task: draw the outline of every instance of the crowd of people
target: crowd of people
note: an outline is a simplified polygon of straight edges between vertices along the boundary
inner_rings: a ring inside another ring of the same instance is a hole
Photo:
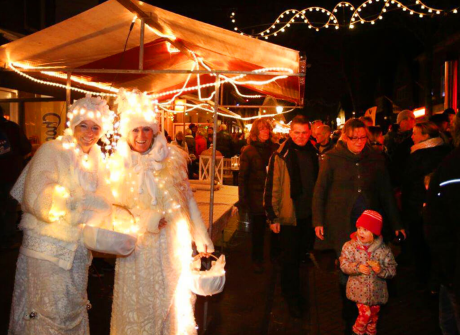
[[[418,122],[411,110],[400,111],[396,121],[386,133],[368,117],[349,119],[340,131],[332,132],[330,127],[319,120],[312,122],[300,114],[292,119],[288,136],[275,135],[268,119],[256,119],[248,133],[230,135],[225,124],[221,124],[216,134],[216,149],[226,158],[240,155],[238,182],[239,211],[250,215],[253,271],[258,274],[265,272],[264,250],[266,230],[270,235],[270,259],[280,268],[281,290],[293,318],[301,318],[308,298],[303,296],[300,269],[301,262],[315,251],[332,250],[337,261],[345,334],[376,334],[380,308],[389,298],[386,280],[396,276],[397,263],[412,266],[415,270],[418,288],[439,297],[440,326],[444,334],[458,334],[460,330],[460,233],[456,208],[460,198],[460,116],[450,109]],[[195,334],[194,295],[181,285],[182,274],[188,270],[187,261],[194,252],[205,258],[214,250],[187,180],[192,178],[200,155],[211,147],[214,129],[201,129],[193,124],[183,132],[176,133],[173,141],[161,133],[148,108],[149,103],[141,93],[122,91],[116,102],[120,116],[120,138],[116,151],[107,162],[103,162],[98,142],[112,125],[110,108],[103,99],[87,97],[76,101],[69,111],[69,126],[62,137],[42,145],[22,172],[25,155],[31,151],[30,143],[17,125],[5,119],[0,108],[0,164],[2,171],[1,196],[1,237],[3,246],[15,230],[15,198],[23,210],[20,227],[24,234],[17,264],[10,320],[9,334],[89,334],[88,311],[91,307],[86,294],[88,270],[92,255],[83,242],[83,226],[114,227],[121,208],[130,214],[137,233],[137,245],[130,255],[117,260],[115,271],[114,300],[112,310],[111,334]],[[402,241],[402,251],[394,260],[392,242]],[[132,112],[132,100],[138,104],[140,112]]]
[[[385,280],[395,276],[397,265],[391,250],[385,243],[404,241],[396,261],[414,267],[417,277],[417,288],[440,298],[440,326],[444,334],[457,334],[460,330],[459,229],[455,224],[460,219],[455,209],[460,183],[458,166],[460,134],[460,119],[451,108],[442,113],[433,115],[428,121],[417,122],[412,110],[400,111],[395,123],[384,136],[384,131],[369,117],[354,118],[347,121],[340,132],[331,133],[331,128],[319,120],[310,123],[304,116],[298,115],[290,122],[289,138],[280,144],[273,133],[270,123],[261,118],[253,123],[247,145],[242,149],[239,176],[239,197],[240,211],[248,213],[252,227],[252,257],[254,273],[264,272],[263,247],[266,221],[270,229],[270,258],[280,266],[282,291],[292,317],[298,318],[302,316],[306,298],[301,295],[299,269],[301,261],[314,250],[334,250],[340,270],[339,283],[343,307],[343,317],[346,325],[345,333],[364,334],[376,334],[379,306],[389,300]]]

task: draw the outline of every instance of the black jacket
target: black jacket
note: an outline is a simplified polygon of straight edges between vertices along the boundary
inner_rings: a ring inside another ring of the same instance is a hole
[[[460,216],[459,212],[460,196],[460,148],[456,148],[442,161],[430,180],[430,185],[427,194],[424,220],[426,224],[427,240],[431,248],[434,259],[434,264],[438,264],[437,270],[442,283],[453,289],[458,303],[460,303]]]
[[[257,215],[261,215],[265,214],[263,206],[263,196],[268,163],[271,155],[278,147],[278,145],[270,141],[262,143],[258,141],[252,141],[251,144],[244,147],[240,157],[240,168],[238,177],[239,205],[241,210],[250,214]]]
[[[426,189],[424,181],[426,176],[432,173],[437,167],[443,159],[451,150],[449,146],[444,145],[440,146],[418,150],[411,154],[407,160],[403,175],[401,188],[402,194],[402,217],[407,226],[408,222],[421,220],[422,211],[423,205],[426,200]]]
[[[219,131],[216,135],[216,149],[221,152],[224,157],[227,158],[231,158],[234,154],[233,142],[232,138],[228,132],[221,130],[223,131]]]

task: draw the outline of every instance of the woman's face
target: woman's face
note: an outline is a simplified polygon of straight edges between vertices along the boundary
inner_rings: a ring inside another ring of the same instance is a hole
[[[153,141],[154,134],[152,128],[148,127],[139,127],[133,129],[129,134],[128,138],[128,142],[132,150],[141,153],[145,152],[150,148]]]
[[[100,126],[93,121],[89,120],[81,121],[77,126],[75,126],[74,132],[74,137],[84,153],[88,153],[93,145],[97,143],[97,142],[101,136],[102,131]]]
[[[414,127],[413,130],[412,139],[415,145],[416,144],[417,144],[428,139],[429,135],[427,134],[422,134],[422,132],[421,128],[417,127]]]
[[[355,154],[359,154],[364,148],[366,144],[367,140],[367,136],[365,128],[355,128],[352,133],[351,131],[347,136],[348,137],[346,141],[348,149],[353,153]]]
[[[264,142],[268,140],[270,137],[270,129],[265,125],[259,125],[258,128],[259,133],[258,135],[258,139],[260,142]]]

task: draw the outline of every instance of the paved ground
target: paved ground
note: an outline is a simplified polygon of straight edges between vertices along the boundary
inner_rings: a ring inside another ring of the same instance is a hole
[[[250,236],[245,225],[238,226],[235,219],[229,226],[225,234],[227,242],[225,252],[227,259],[227,284],[223,293],[207,299],[208,303],[208,325],[206,334],[232,335],[241,334],[324,334],[331,335],[343,333],[343,324],[341,318],[341,304],[339,299],[337,273],[334,269],[333,260],[325,255],[317,255],[319,269],[311,261],[302,265],[301,272],[304,285],[304,294],[308,299],[308,311],[302,320],[296,320],[289,317],[287,306],[281,296],[278,269],[267,262],[264,274],[253,274],[250,259]],[[427,335],[440,335],[437,325],[437,301],[426,294],[416,290],[411,269],[399,266],[396,280],[391,285],[390,302],[382,308],[379,324],[379,334],[394,335],[410,334]],[[89,314],[91,323],[91,333],[98,335],[109,335],[111,301],[113,286],[113,272],[100,260],[95,262],[89,281],[88,293],[93,306]],[[0,334],[6,334],[18,248],[0,251]],[[202,317],[205,298],[199,298],[195,308],[200,330],[204,330]],[[97,273],[104,274],[100,278]]]

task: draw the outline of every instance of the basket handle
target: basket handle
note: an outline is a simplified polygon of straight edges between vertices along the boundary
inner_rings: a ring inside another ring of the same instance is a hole
[[[201,254],[197,254],[197,255],[193,257],[193,260],[195,260],[199,258],[201,258],[203,257],[199,255]],[[216,255],[210,254],[209,254],[210,256],[217,260],[218,260],[218,257],[214,256]]]

